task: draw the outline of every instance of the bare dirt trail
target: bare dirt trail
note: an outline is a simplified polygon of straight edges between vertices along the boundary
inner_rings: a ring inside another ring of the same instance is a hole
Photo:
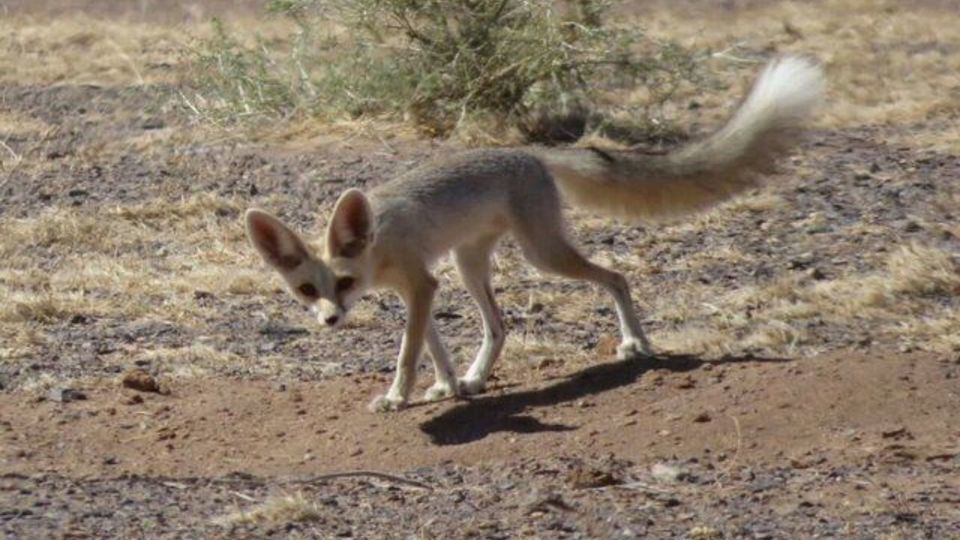
[[[486,396],[420,405],[399,413],[374,415],[363,405],[388,382],[384,376],[366,375],[308,383],[216,378],[165,382],[166,394],[137,392],[109,382],[80,387],[86,399],[61,404],[22,390],[0,396],[0,496],[8,501],[3,530],[18,537],[44,537],[55,531],[80,537],[285,537],[291,534],[319,537],[399,538],[412,533],[425,537],[503,538],[724,537],[769,538],[822,536],[867,538],[892,534],[899,538],[948,538],[960,533],[960,401],[957,382],[960,363],[923,354],[852,353],[796,360],[750,359],[710,362],[678,357],[645,363],[610,362],[570,369],[501,370],[499,382]],[[375,477],[317,480],[326,473],[377,471],[401,475],[416,485]],[[254,513],[257,501],[267,505],[263,515]]]
[[[497,388],[476,398],[417,405],[399,414],[370,414],[364,404],[387,384],[386,377],[358,376],[311,383],[217,379],[170,381],[168,394],[144,393],[107,383],[78,388],[87,399],[63,403],[19,391],[1,396],[4,458],[0,473],[56,473],[75,478],[114,477],[123,475],[216,476],[237,472],[263,476],[297,476],[349,470],[406,470],[448,461],[466,465],[576,455],[599,457],[605,455],[635,462],[697,459],[717,467],[779,464],[814,465],[897,460],[951,463],[960,451],[960,421],[950,413],[960,410],[959,364],[920,354],[897,355],[855,353],[796,360],[737,359],[712,362],[673,357],[653,362],[612,362],[579,368],[525,373],[513,370],[503,374]]]

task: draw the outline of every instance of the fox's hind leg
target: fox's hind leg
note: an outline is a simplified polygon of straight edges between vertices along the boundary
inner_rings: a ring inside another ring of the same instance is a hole
[[[443,343],[435,322],[431,318],[426,337],[427,347],[433,363],[435,374],[435,382],[426,392],[423,398],[427,401],[433,401],[458,395],[458,383],[455,372],[449,360],[449,356]]]
[[[525,255],[532,264],[542,270],[571,278],[588,280],[601,286],[613,296],[616,306],[622,338],[618,351],[618,359],[652,355],[652,348],[642,329],[633,306],[628,284],[623,275],[594,264],[582,256],[569,242],[565,236],[558,205],[543,204],[533,212],[524,212],[525,219],[515,225],[514,233]]]
[[[493,235],[471,243],[460,246],[454,252],[454,261],[464,285],[475,301],[481,313],[484,335],[482,345],[464,377],[460,379],[460,392],[464,394],[475,394],[483,391],[494,364],[503,348],[505,337],[505,329],[499,309],[496,304],[490,282],[490,255],[500,235]]]

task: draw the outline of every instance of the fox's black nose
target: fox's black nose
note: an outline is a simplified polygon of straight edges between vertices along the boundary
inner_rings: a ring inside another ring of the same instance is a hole
[[[331,326],[335,325],[338,321],[339,320],[339,316],[335,314],[329,316],[325,319],[325,323],[330,326]]]

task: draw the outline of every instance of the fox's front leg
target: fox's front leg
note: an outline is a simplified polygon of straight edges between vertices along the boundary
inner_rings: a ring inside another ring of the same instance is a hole
[[[422,352],[425,335],[429,328],[432,300],[438,283],[430,276],[426,275],[411,285],[408,291],[403,291],[402,295],[407,307],[407,321],[397,362],[394,381],[387,393],[377,397],[370,403],[370,409],[375,412],[382,412],[400,409],[407,405],[416,380],[416,364]]]

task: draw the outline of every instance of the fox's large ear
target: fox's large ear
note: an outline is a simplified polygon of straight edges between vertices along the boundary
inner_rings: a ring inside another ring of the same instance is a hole
[[[365,195],[357,189],[349,189],[340,196],[337,202],[327,230],[327,249],[329,255],[350,258],[358,256],[373,242],[374,219],[370,205]]]
[[[281,271],[291,271],[309,257],[309,252],[300,237],[271,214],[258,209],[248,209],[245,218],[247,235],[251,243],[268,264]]]

